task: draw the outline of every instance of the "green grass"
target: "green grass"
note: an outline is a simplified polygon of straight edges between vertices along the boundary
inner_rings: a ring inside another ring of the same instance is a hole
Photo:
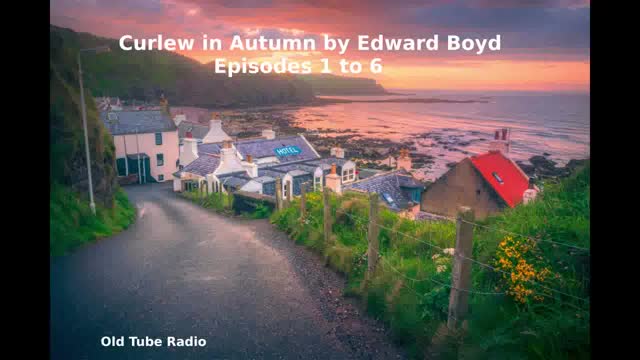
[[[136,212],[134,207],[129,201],[123,190],[119,189],[115,192],[113,209],[97,205],[95,217],[91,212],[88,201],[82,199],[79,195],[68,188],[57,184],[52,184],[50,190],[50,256],[56,256],[64,254],[88,242],[101,238],[110,236],[125,229],[135,220]]]
[[[414,358],[424,358],[424,352],[429,349],[438,328],[446,324],[451,280],[451,258],[442,253],[441,248],[453,248],[455,244],[455,223],[416,222],[405,219],[385,209],[380,210],[380,251],[383,258],[368,286],[363,286],[366,267],[368,200],[361,195],[351,194],[330,198],[331,213],[334,220],[330,244],[324,242],[322,193],[309,193],[307,199],[308,219],[300,222],[299,200],[294,200],[291,206],[270,216],[272,223],[289,234],[293,240],[324,255],[330,267],[346,275],[348,282],[346,295],[360,298],[370,314],[389,324],[396,341],[405,346]],[[444,358],[463,356],[474,359],[494,358],[525,359],[568,359],[590,357],[590,345],[588,304],[570,297],[554,294],[540,303],[517,304],[509,295],[470,294],[469,300],[468,331],[459,336],[446,338],[440,347]],[[590,168],[589,163],[574,176],[559,183],[547,183],[538,200],[483,221],[482,225],[531,237],[590,248]],[[541,240],[537,245],[541,256],[552,264],[552,270],[561,275],[562,281],[547,285],[570,295],[588,299],[590,273],[588,252],[576,250]],[[504,232],[475,227],[473,257],[484,263],[493,264],[499,244],[505,236]],[[474,264],[472,268],[472,290],[480,292],[500,292],[503,280],[493,271]]]

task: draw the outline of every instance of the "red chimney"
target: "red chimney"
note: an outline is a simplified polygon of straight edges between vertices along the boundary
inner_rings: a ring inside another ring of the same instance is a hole
[[[192,132],[188,131],[187,131],[185,135],[186,138],[192,138]]]
[[[504,128],[502,130],[502,140],[507,140],[506,138],[507,134],[507,130],[508,129]]]

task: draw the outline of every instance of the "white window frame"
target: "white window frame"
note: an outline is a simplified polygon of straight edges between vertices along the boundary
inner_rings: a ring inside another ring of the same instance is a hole
[[[321,191],[322,189],[322,176],[314,176],[314,191]]]

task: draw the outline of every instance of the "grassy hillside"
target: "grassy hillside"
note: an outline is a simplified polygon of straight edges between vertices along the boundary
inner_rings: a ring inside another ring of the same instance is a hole
[[[96,239],[110,236],[126,228],[134,221],[136,212],[123,190],[119,189],[115,191],[113,205],[107,208],[101,204],[97,204],[97,216],[92,215],[88,202],[79,194],[66,187],[55,184],[50,188],[50,255],[54,256],[61,255],[83,244]]]
[[[134,219],[135,211],[116,182],[115,163],[115,150],[111,135],[107,132],[99,118],[95,104],[88,90],[85,96],[87,111],[87,124],[95,199],[98,211],[97,218],[90,213],[88,201],[88,181],[82,121],[80,107],[80,98],[77,73],[72,58],[58,58],[55,63],[52,56],[50,63],[50,118],[49,122],[50,142],[50,251],[52,255],[57,255],[83,243],[102,236],[107,236],[128,226]]]
[[[314,99],[309,85],[289,75],[240,75],[229,78],[223,74],[214,74],[211,67],[175,53],[166,51],[125,51],[120,49],[117,40],[98,37],[87,33],[77,33],[69,29],[61,28],[50,25],[50,44],[51,60],[55,65],[64,64],[75,64],[78,49],[110,44],[111,52],[97,55],[87,55],[83,63],[86,84],[95,96],[110,96],[147,101],[157,101],[163,92],[171,104],[187,106],[220,107],[246,106],[304,102]]]
[[[590,357],[589,313],[590,281],[589,255],[590,241],[590,170],[588,165],[577,174],[557,184],[547,184],[543,195],[533,203],[519,207],[487,220],[475,228],[473,258],[498,270],[494,271],[473,262],[469,301],[468,330],[456,335],[445,335],[451,279],[452,258],[450,252],[455,246],[455,223],[416,222],[405,219],[383,208],[380,213],[380,259],[377,270],[368,287],[363,287],[366,266],[368,203],[361,195],[351,194],[330,198],[334,220],[332,244],[325,244],[323,238],[322,197],[320,193],[309,193],[307,201],[309,217],[304,223],[299,220],[299,201],[295,200],[290,207],[271,216],[272,222],[291,235],[294,240],[323,254],[331,267],[345,274],[348,279],[348,294],[362,299],[368,312],[388,323],[397,342],[406,346],[415,358],[424,358],[428,353],[437,358],[494,359],[576,359]]]

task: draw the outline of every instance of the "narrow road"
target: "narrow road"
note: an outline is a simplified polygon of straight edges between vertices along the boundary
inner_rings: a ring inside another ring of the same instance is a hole
[[[379,323],[361,314],[355,306],[340,294],[345,281],[323,265],[318,257],[294,243],[264,220],[239,220],[215,214],[176,196],[166,184],[126,187],[129,197],[139,209],[137,222],[130,228],[116,236],[89,244],[66,256],[52,259],[50,271],[51,311],[51,359],[72,360],[81,359],[404,359],[403,353],[390,343],[389,338]],[[205,339],[206,346],[196,347],[167,346],[167,337]],[[128,336],[160,338],[163,345],[158,347],[132,347]],[[101,346],[101,339],[106,336],[124,337],[124,346]]]

